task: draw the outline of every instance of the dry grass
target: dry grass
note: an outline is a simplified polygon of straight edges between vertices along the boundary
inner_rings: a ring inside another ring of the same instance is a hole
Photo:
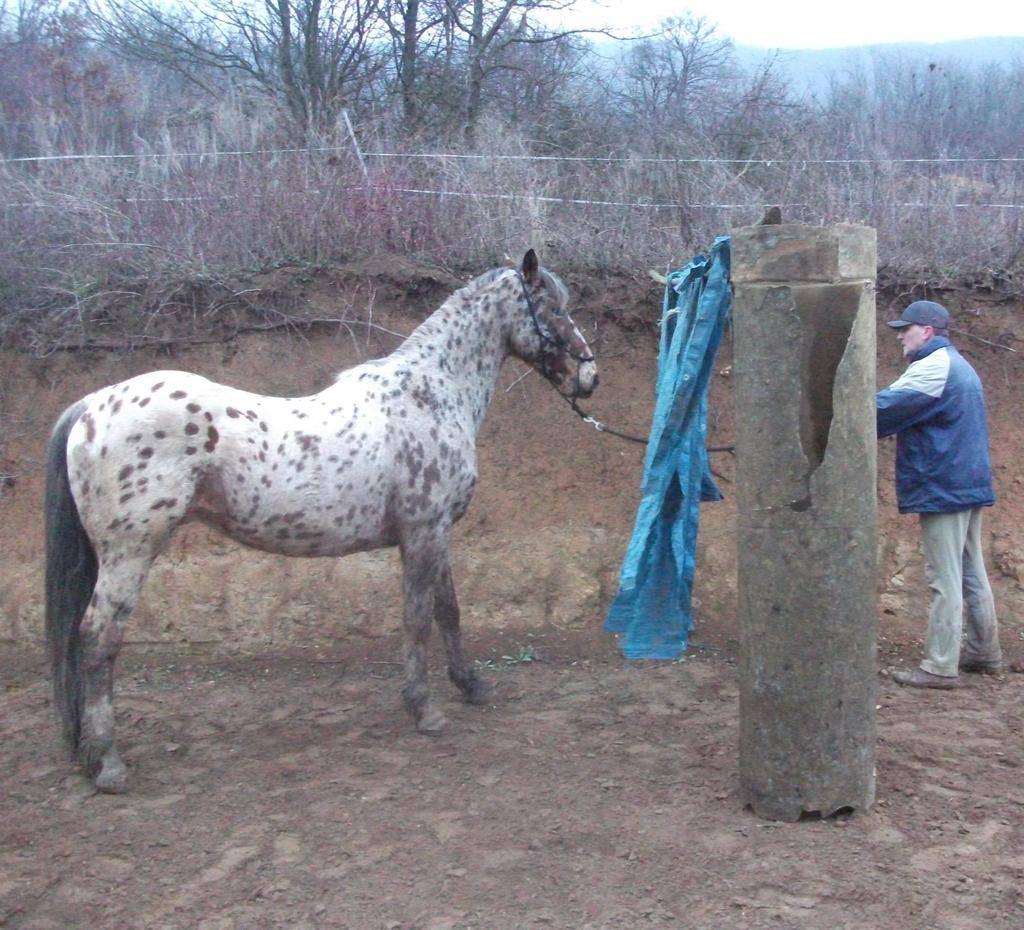
[[[781,203],[787,221],[813,223],[862,222],[878,228],[880,266],[897,277],[939,285],[981,274],[1010,280],[1022,263],[1021,210],[989,205],[1024,203],[1024,164],[1008,162],[896,163],[881,158],[863,163],[825,163],[797,157],[769,163],[669,162],[632,157],[606,161],[530,159],[525,141],[495,128],[486,158],[367,157],[366,172],[345,139],[316,151],[284,151],[242,155],[151,151],[146,158],[51,161],[0,165],[0,339],[16,335],[38,351],[73,332],[86,333],[107,322],[114,307],[128,307],[145,316],[191,312],[230,275],[290,263],[324,264],[386,250],[460,269],[479,270],[534,244],[553,267],[615,270],[677,267],[730,228],[758,221],[765,203]]]

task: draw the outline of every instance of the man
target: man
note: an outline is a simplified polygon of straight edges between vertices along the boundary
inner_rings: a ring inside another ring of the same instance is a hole
[[[923,688],[952,689],[958,685],[958,672],[997,673],[1003,668],[995,607],[983,559],[981,538],[982,508],[994,503],[984,396],[978,375],[947,338],[949,316],[943,305],[930,301],[915,301],[889,327],[895,329],[909,366],[898,380],[876,395],[878,437],[897,434],[896,479],[899,512],[919,514],[927,579],[933,595],[929,614],[925,657],[918,669],[896,672],[893,677],[901,685]],[[961,651],[964,602],[969,609],[966,640]]]

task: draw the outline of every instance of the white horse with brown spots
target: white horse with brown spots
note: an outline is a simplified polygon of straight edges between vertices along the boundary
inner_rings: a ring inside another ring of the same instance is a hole
[[[485,273],[454,294],[388,357],[347,370],[322,392],[297,399],[249,394],[185,372],[161,371],[98,390],[68,408],[55,427],[48,450],[46,505],[47,528],[46,629],[52,660],[56,703],[68,743],[100,790],[123,791],[128,775],[115,745],[112,694],[113,667],[127,622],[152,563],[177,525],[188,518],[203,519],[249,547],[296,556],[338,556],[373,548],[399,546],[404,569],[405,705],[422,732],[438,732],[446,721],[428,694],[426,646],[433,618],[444,636],[450,677],[470,703],[486,703],[491,691],[464,658],[448,552],[451,529],[468,508],[477,477],[475,442],[503,361],[510,353],[532,364],[568,395],[588,396],[599,381],[593,356],[567,311],[568,290],[555,275],[541,268],[530,249],[519,271],[507,268]]]

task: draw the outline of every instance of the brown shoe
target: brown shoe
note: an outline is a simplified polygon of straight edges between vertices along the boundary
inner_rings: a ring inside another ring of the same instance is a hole
[[[997,675],[1003,672],[1003,663],[999,660],[985,660],[961,657],[958,666],[960,672],[979,674]]]
[[[951,690],[958,687],[958,678],[934,675],[918,667],[911,670],[893,672],[892,679],[897,683],[904,686],[919,688],[927,688],[943,690]]]

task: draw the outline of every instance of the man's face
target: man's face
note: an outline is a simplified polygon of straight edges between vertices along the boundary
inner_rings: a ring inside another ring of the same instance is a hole
[[[896,331],[897,337],[901,344],[904,357],[908,358],[918,351],[921,347],[931,339],[935,331],[933,327],[929,325],[911,324]]]

